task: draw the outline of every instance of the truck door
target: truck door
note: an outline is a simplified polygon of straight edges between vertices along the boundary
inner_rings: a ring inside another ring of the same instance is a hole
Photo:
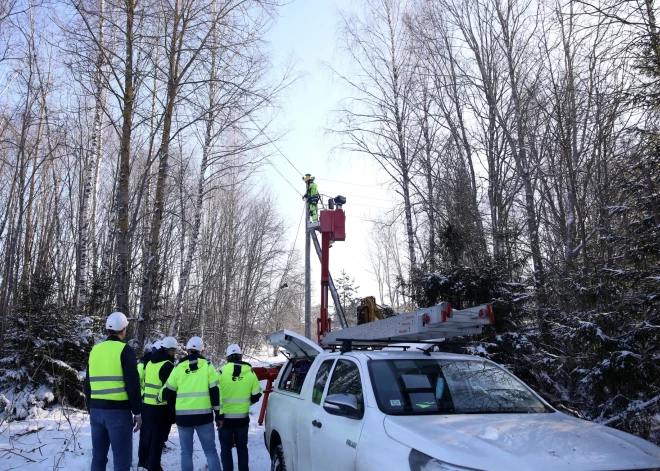
[[[310,389],[305,391],[304,405],[298,415],[297,428],[298,452],[298,460],[297,469],[304,470],[308,470],[312,469],[312,460],[315,455],[311,439],[316,430],[315,426],[311,423],[318,417],[319,409],[322,409],[322,400],[335,359],[325,359],[320,365],[316,371],[309,371],[314,379]]]
[[[320,407],[316,407],[312,414],[306,416],[312,427],[312,433],[310,437],[312,471],[354,471],[356,466],[357,447],[360,440],[364,420],[362,416],[365,410],[362,376],[358,364],[350,359],[342,358],[337,360],[321,402]],[[361,413],[359,418],[353,418],[329,413],[323,406],[327,407],[326,399],[332,395],[344,395],[355,396],[357,407]]]
[[[270,439],[273,431],[277,432],[281,440],[287,469],[303,471],[310,470],[299,464],[301,460],[310,460],[303,455],[305,451],[298,443],[298,422],[304,419],[305,404],[310,401],[305,397],[310,387],[306,385],[311,382],[312,378],[307,379],[308,371],[313,375],[316,368],[313,363],[316,358],[323,350],[317,344],[298,334],[284,329],[267,335],[269,342],[285,350],[289,359],[286,365],[281,370],[276,388],[276,392],[268,402],[267,417],[267,439]]]

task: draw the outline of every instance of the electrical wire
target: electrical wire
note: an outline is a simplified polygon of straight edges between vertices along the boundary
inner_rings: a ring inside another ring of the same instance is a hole
[[[296,188],[279,170],[270,160],[268,162],[275,171],[292,187],[296,193],[296,194],[300,195],[299,191]]]
[[[286,160],[301,176],[303,175],[295,166],[280,149],[273,141],[272,143],[275,148]]]
[[[300,232],[300,228],[305,215],[307,211],[307,206],[306,201],[303,206],[303,210],[299,222],[298,227],[296,231],[296,235],[288,257],[284,272],[282,275],[280,282],[280,290],[283,285],[285,281],[285,277],[288,273],[291,261],[295,248],[297,241],[298,236]]]
[[[371,205],[359,203],[349,202],[345,203],[350,206],[360,206],[372,208],[382,209],[389,210],[394,209],[391,207],[387,207]]]
[[[348,196],[363,199],[368,199],[382,201],[388,202],[392,203],[390,199],[377,198],[364,196],[356,195],[349,194],[341,192],[335,192],[330,190],[326,190],[324,191],[328,191],[332,194],[334,194],[344,196]],[[325,194],[323,195],[329,197],[331,197],[329,195]]]
[[[350,185],[365,187],[370,188],[374,188],[382,190],[384,189],[381,187],[353,183],[328,179],[322,178],[317,178],[317,180],[330,182],[339,183]]]

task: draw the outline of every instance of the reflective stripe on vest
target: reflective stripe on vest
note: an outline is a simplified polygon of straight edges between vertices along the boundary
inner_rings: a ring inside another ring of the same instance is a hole
[[[125,345],[123,342],[112,340],[107,340],[94,346],[90,354],[89,363],[89,379],[92,399],[99,399],[115,401],[128,401],[128,395],[125,389],[124,374],[120,357]]]
[[[145,369],[144,396],[143,403],[151,405],[167,405],[167,400],[159,403],[157,400],[159,390],[161,389],[163,385],[160,379],[159,374],[162,366],[170,360],[165,360],[157,363],[147,362]]]
[[[251,403],[251,395],[260,393],[261,389],[257,380],[250,366],[231,363],[228,363],[222,367],[220,378],[221,402],[221,408],[225,418],[245,418],[249,416],[249,411]],[[234,376],[236,366],[240,366],[240,372],[238,376]]]
[[[141,395],[144,395],[145,391],[144,392],[145,384],[144,386],[145,380],[145,365],[144,363],[140,361],[137,366],[138,373],[140,382],[140,385]]]
[[[164,386],[177,392],[176,407],[176,414],[180,416],[183,415],[197,415],[210,414],[213,410],[209,393],[209,389],[217,379],[217,374],[213,366],[205,359],[200,358],[192,361],[187,360],[178,364],[172,374],[176,379],[176,383],[175,387],[167,382]],[[190,369],[196,363],[198,369]]]

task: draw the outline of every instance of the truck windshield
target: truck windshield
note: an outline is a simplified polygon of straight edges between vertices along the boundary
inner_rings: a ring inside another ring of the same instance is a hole
[[[368,364],[378,404],[383,413],[394,415],[449,414],[491,413],[544,413],[548,411],[542,402],[535,397],[526,386],[504,370],[487,362],[476,360],[450,360],[420,359],[402,360],[371,360]]]

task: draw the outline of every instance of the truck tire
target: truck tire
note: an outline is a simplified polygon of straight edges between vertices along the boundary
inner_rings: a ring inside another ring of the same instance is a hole
[[[274,449],[271,455],[271,471],[286,471],[286,467],[284,459],[283,447],[281,443],[278,443]]]

